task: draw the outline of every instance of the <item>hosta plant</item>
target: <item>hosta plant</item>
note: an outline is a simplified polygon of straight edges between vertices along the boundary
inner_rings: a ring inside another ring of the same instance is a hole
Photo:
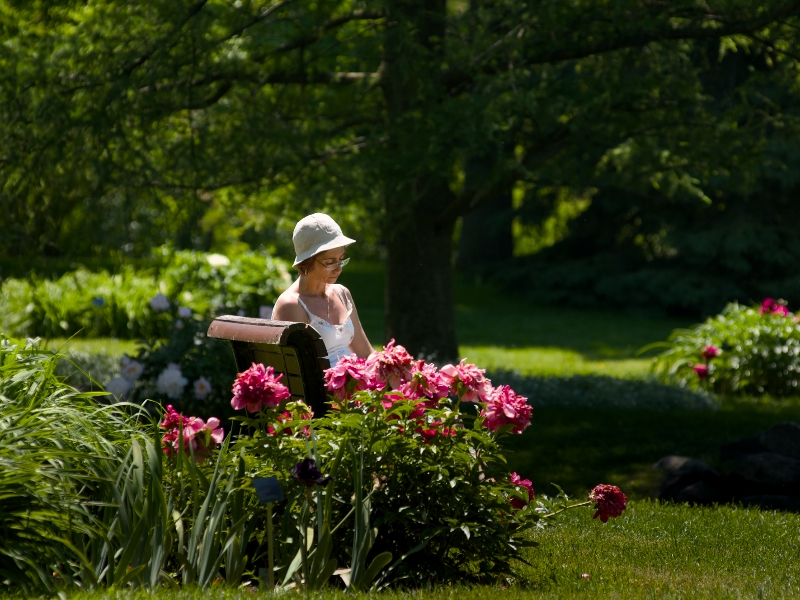
[[[730,304],[719,314],[692,329],[674,331],[666,342],[649,346],[667,348],[654,360],[654,371],[663,381],[696,388],[703,388],[722,394],[735,394],[784,396],[800,394],[800,318],[789,311],[785,302],[766,298],[760,306],[745,306],[734,303]]]

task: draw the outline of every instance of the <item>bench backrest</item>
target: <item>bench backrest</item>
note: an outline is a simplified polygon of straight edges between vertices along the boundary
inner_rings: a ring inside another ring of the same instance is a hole
[[[208,328],[208,337],[227,340],[231,344],[239,372],[246,370],[255,362],[273,367],[275,372],[285,374],[281,381],[289,388],[293,398],[301,400],[311,407],[317,417],[327,412],[326,395],[324,384],[324,370],[330,366],[325,345],[319,334],[309,324],[232,316],[217,317]]]

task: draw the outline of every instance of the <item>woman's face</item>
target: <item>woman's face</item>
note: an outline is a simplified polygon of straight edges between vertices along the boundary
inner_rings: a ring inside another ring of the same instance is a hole
[[[314,256],[313,268],[307,275],[317,278],[322,279],[327,283],[335,283],[342,271],[342,267],[338,264],[346,258],[345,247],[341,247],[322,252]],[[330,265],[334,266],[329,270],[325,268]]]

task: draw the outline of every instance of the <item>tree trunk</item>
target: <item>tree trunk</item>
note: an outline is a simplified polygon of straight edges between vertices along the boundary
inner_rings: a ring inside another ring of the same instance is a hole
[[[458,355],[452,291],[452,248],[453,222],[438,228],[434,225],[435,210],[451,193],[444,182],[419,199],[413,212],[389,223],[386,239],[387,255],[386,292],[386,336],[405,346],[413,356],[441,362],[455,361]]]
[[[446,0],[386,0],[387,17],[392,24],[384,33],[384,75],[381,82],[387,114],[388,149],[382,172],[386,212],[385,235],[387,250],[386,305],[386,335],[404,346],[414,355],[443,361],[456,359],[457,355],[451,272],[453,220],[443,222],[438,218],[454,198],[447,184],[449,148],[442,149],[431,143],[431,132],[424,116],[440,106],[444,93],[439,76],[444,57]]]

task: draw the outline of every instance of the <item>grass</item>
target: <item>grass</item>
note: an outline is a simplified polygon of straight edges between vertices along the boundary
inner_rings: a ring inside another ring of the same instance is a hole
[[[557,525],[531,534],[542,545],[526,552],[527,565],[521,568],[526,584],[506,588],[491,586],[441,586],[413,591],[391,591],[360,596],[385,600],[456,600],[610,598],[794,598],[800,595],[800,571],[795,567],[800,553],[800,516],[732,507],[696,508],[640,501],[631,503],[624,516],[605,525],[591,518],[591,510],[577,510],[565,515]],[[145,600],[153,597],[146,593],[113,592],[73,593],[73,600],[97,600],[106,599]],[[158,597],[167,600],[192,600],[208,597],[210,593],[192,589],[158,591]],[[213,598],[237,600],[271,595],[218,588],[212,592]],[[336,591],[308,595],[308,597],[329,600],[352,597]]]

